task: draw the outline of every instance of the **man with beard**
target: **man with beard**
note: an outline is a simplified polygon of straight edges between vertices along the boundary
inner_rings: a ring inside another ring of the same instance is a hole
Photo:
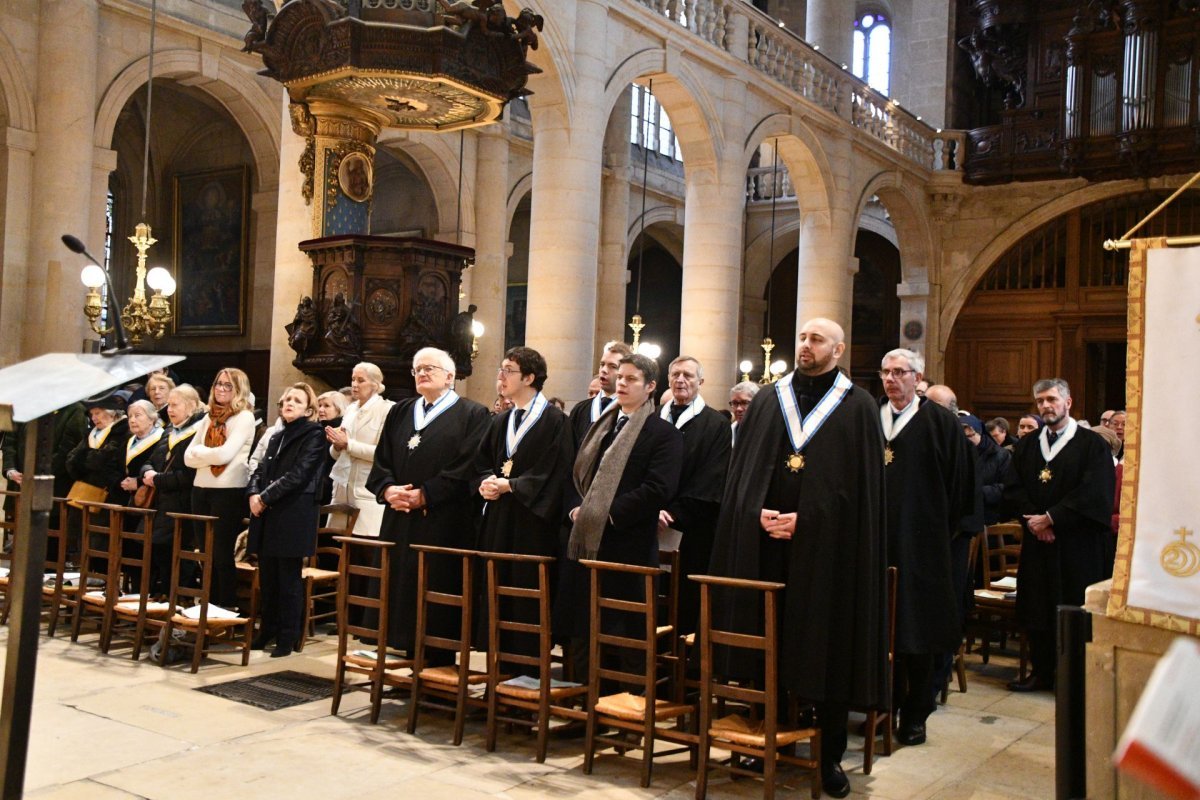
[[[710,570],[716,575],[781,582],[787,587],[780,600],[780,683],[790,695],[815,702],[822,737],[821,764],[824,790],[833,797],[847,797],[851,787],[839,763],[845,750],[848,707],[884,707],[886,701],[885,556],[883,446],[878,409],[873,399],[836,368],[845,351],[844,334],[838,323],[818,318],[806,322],[798,334],[797,370],[778,381],[753,402],[742,421],[723,497]],[[719,592],[714,603],[714,624],[722,629],[751,632],[763,629],[759,609]],[[754,678],[762,669],[726,654],[718,669],[727,676]]]
[[[1072,402],[1069,385],[1060,378],[1040,380],[1032,387],[1036,405],[1045,425],[1038,435],[1028,435],[1018,442],[1005,481],[1005,499],[1011,512],[1021,521],[1024,530],[1018,572],[1017,617],[1029,635],[1031,674],[1026,680],[1008,684],[1013,691],[1033,691],[1054,689],[1056,612],[1057,605],[1082,605],[1086,586],[1105,578],[1105,538],[1111,536],[1111,513],[1115,487],[1115,472],[1109,447],[1099,435],[1078,425],[1069,415]]]
[[[688,579],[689,575],[705,573],[710,562],[714,530],[724,487],[731,446],[729,424],[721,414],[706,404],[699,391],[704,382],[702,365],[694,358],[682,354],[669,364],[668,373],[671,402],[660,409],[660,416],[683,434],[684,448],[678,491],[670,503],[659,512],[659,530],[672,528],[682,533],[679,550],[681,576],[677,576],[679,592],[678,622],[680,634],[693,633],[698,625],[700,585]]]
[[[631,354],[633,350],[622,341],[611,341],[606,343],[602,352],[597,376],[600,386],[600,391],[589,399],[577,402],[570,411],[569,417],[574,436],[574,443],[577,448],[581,443],[588,430],[615,399],[616,377],[621,359]]]
[[[474,526],[479,506],[470,501],[469,487],[476,453],[490,419],[487,408],[460,396],[453,390],[455,363],[447,352],[433,348],[423,348],[414,355],[412,372],[418,397],[399,402],[389,411],[375,451],[375,459],[365,487],[386,507],[379,538],[396,544],[390,561],[388,646],[411,653],[414,643],[418,556],[408,545],[417,544],[470,548],[474,543]],[[434,589],[457,593],[461,591],[461,569],[446,559],[433,560],[430,581]],[[456,635],[457,621],[440,606],[430,608],[429,625],[431,635]],[[426,659],[433,666],[452,663],[454,654],[448,651]]]

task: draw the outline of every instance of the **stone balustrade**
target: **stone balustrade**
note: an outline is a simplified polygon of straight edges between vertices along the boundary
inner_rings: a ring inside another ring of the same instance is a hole
[[[781,165],[773,181],[772,179],[774,170],[770,167],[753,167],[749,169],[747,174],[746,195],[747,202],[752,204],[775,201],[795,201],[796,193],[787,169]]]

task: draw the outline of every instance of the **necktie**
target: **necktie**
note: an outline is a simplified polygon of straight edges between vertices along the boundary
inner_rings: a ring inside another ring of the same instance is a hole
[[[671,420],[673,423],[677,421],[680,415],[684,413],[689,406],[684,405],[672,404],[669,412]]]
[[[606,396],[601,398],[600,403],[601,413],[612,403],[614,398],[610,396]]]
[[[1055,444],[1059,436],[1058,432],[1052,431],[1048,431],[1048,443],[1052,446]]]
[[[620,416],[617,420],[613,432],[614,439],[618,433],[619,434],[622,429],[627,422],[629,418],[628,416]]]
[[[515,411],[514,429],[519,429],[521,425],[523,417],[525,413],[525,409],[518,408]]]
[[[898,412],[893,409],[892,411],[893,421],[894,423],[897,422],[902,415],[902,412]]]
[[[628,416],[619,416],[613,428],[606,434],[602,440],[598,456],[596,460],[595,468],[597,468],[605,453],[628,420]]]
[[[428,414],[434,405],[426,401],[423,405],[424,413]]]

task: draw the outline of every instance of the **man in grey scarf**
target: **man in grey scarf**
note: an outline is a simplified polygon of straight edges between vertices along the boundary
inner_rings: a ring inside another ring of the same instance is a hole
[[[658,513],[672,500],[677,489],[682,464],[683,438],[674,426],[654,413],[653,400],[657,388],[658,366],[654,360],[637,354],[622,357],[616,379],[616,400],[591,427],[580,446],[573,470],[573,486],[569,489],[566,505],[572,525],[555,613],[556,637],[572,639],[577,675],[586,675],[589,574],[575,562],[582,558],[646,566],[658,566],[657,541]],[[614,580],[606,582],[605,594],[628,594],[631,599],[642,600],[637,580],[627,587]]]

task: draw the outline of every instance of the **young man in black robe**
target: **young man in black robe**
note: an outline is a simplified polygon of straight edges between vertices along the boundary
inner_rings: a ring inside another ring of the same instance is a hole
[[[704,382],[702,365],[693,357],[681,356],[670,363],[668,370],[669,387],[672,395],[671,403],[663,406],[659,415],[683,434],[684,449],[679,487],[674,499],[660,512],[660,530],[671,528],[682,533],[679,548],[680,560],[678,622],[680,634],[687,634],[696,631],[699,615],[699,584],[687,579],[689,575],[706,573],[711,557],[713,537],[726,477],[732,442],[728,420],[716,410],[706,405],[698,389]]]
[[[781,601],[779,682],[791,695],[815,702],[822,735],[822,779],[826,794],[845,798],[851,787],[839,763],[845,750],[848,707],[886,707],[886,681],[884,481],[883,444],[877,404],[867,392],[855,387],[836,365],[845,350],[843,329],[835,322],[820,318],[807,321],[798,333],[797,370],[759,393],[741,422],[718,521],[711,570],[716,575],[783,582],[787,587]],[[729,630],[761,631],[760,609],[735,597],[717,596],[713,624]],[[761,666],[734,661],[719,665],[726,675],[761,676]]]
[[[472,487],[486,501],[477,546],[482,551],[557,557],[565,487],[574,458],[574,440],[567,417],[540,392],[548,375],[545,357],[529,347],[515,347],[505,352],[497,380],[497,393],[512,402],[514,407],[493,418],[476,455]],[[500,581],[536,589],[538,572],[534,565],[501,563]],[[502,643],[502,650],[537,656],[537,636],[512,633]],[[538,624],[537,601],[511,599],[512,607],[503,617]],[[511,665],[505,672],[528,672],[532,667]],[[488,611],[483,605],[476,617],[486,623]]]
[[[1049,690],[1054,688],[1056,662],[1055,641],[1057,605],[1082,605],[1086,587],[1105,578],[1105,537],[1111,537],[1111,510],[1115,487],[1115,472],[1109,446],[1098,434],[1081,427],[1068,415],[1072,404],[1069,385],[1060,378],[1038,380],[1033,389],[1037,409],[1046,424],[1038,435],[1027,435],[1018,442],[1005,481],[1005,499],[1011,512],[1022,522],[1023,532],[1018,573],[1017,616],[1028,633],[1032,671],[1027,680],[1008,684],[1013,691]]]
[[[574,436],[574,444],[577,449],[590,428],[615,399],[616,385],[616,377],[621,359],[632,353],[631,347],[620,340],[606,343],[601,355],[597,374],[601,390],[598,394],[574,404],[569,415],[570,423]]]
[[[616,377],[616,400],[589,431],[577,452],[566,502],[572,526],[565,555],[555,617],[556,637],[570,636],[577,681],[586,675],[588,652],[589,573],[575,562],[589,559],[644,566],[658,566],[657,530],[660,512],[677,492],[684,442],[677,429],[654,413],[653,401],[657,384],[657,362],[637,354],[622,357]],[[641,581],[632,575],[633,581],[606,580],[604,593],[641,601]],[[641,635],[636,627],[623,631],[628,635]],[[623,664],[628,671],[638,671],[632,662]]]
[[[395,544],[390,556],[388,646],[411,653],[414,642],[416,617],[417,553],[408,547],[413,544],[471,548],[474,544],[474,528],[479,508],[469,492],[475,456],[490,419],[488,409],[453,392],[455,362],[445,351],[426,347],[415,354],[412,367],[418,397],[398,402],[388,413],[376,450],[375,459],[366,486],[386,508],[379,537]],[[461,568],[453,560],[437,559],[432,562],[431,585],[455,593],[461,591]],[[458,636],[458,621],[455,614],[440,606],[431,607],[427,625],[432,634]],[[452,663],[453,654],[448,652],[426,658],[434,666]]]
[[[879,412],[885,439],[886,509],[889,565],[897,567],[896,650],[896,700],[900,724],[897,739],[904,745],[918,745],[926,742],[926,720],[935,707],[932,689],[936,656],[957,650],[962,634],[960,583],[955,580],[952,541],[958,536],[964,516],[975,512],[975,462],[956,415],[940,404],[916,395],[917,382],[923,379],[924,360],[912,350],[896,349],[883,356],[880,373],[886,395]]]

